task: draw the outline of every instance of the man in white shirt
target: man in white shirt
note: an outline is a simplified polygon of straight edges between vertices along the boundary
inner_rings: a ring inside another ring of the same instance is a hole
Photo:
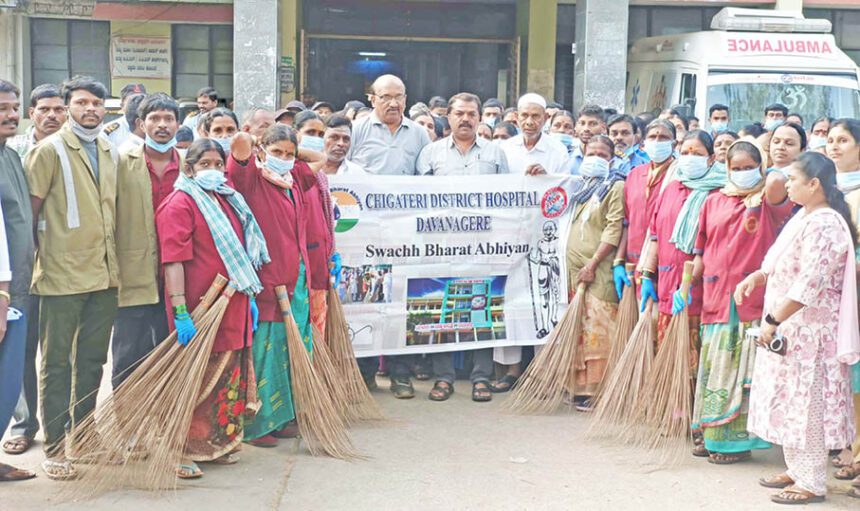
[[[518,125],[521,133],[505,141],[500,146],[504,152],[511,172],[531,175],[542,174],[559,174],[565,172],[568,156],[567,150],[561,142],[543,133],[542,129],[548,117],[546,113],[546,100],[536,93],[527,93],[519,99],[517,109]]]
[[[135,108],[139,101],[133,105],[131,101],[135,97],[147,95],[146,89],[144,85],[140,84],[128,84],[121,89],[121,111],[124,115],[105,125],[102,132],[115,147],[119,148],[133,134],[134,128],[130,126],[125,115],[131,108]]]
[[[326,156],[326,161],[322,169],[328,175],[337,174],[362,175],[367,174],[363,168],[346,158],[351,145],[352,123],[347,117],[337,114],[333,114],[326,120],[326,129],[324,137],[324,152]]]
[[[144,139],[145,135],[138,111],[140,105],[146,97],[145,95],[136,95],[129,100],[126,106],[125,118],[129,130],[129,134],[125,141],[117,146],[117,150],[120,155],[124,155],[133,149],[140,147],[144,145]]]

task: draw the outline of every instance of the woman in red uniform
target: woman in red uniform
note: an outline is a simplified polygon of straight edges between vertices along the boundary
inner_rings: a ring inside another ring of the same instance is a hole
[[[302,188],[294,185],[297,179],[312,179],[312,169],[296,156],[308,157],[308,151],[299,154],[295,132],[288,126],[277,124],[266,131],[259,142],[258,156],[262,164],[258,166],[255,151],[256,140],[247,133],[239,133],[233,139],[226,172],[234,186],[245,198],[258,221],[272,256],[272,262],[262,267],[259,273],[264,290],[255,298],[259,311],[259,324],[254,334],[253,352],[255,373],[259,384],[257,392],[261,407],[245,430],[245,439],[255,446],[270,447],[277,445],[278,438],[294,437],[298,433],[294,425],[295,414],[285,327],[274,289],[277,285],[287,285],[294,317],[307,350],[312,353],[312,334],[309,318],[310,303],[308,289],[310,274],[308,266],[306,207]],[[322,154],[312,153],[317,168],[323,164]]]
[[[214,461],[227,465],[238,461],[237,450],[243,440],[245,406],[256,402],[251,353],[254,305],[250,298],[263,289],[255,270],[269,260],[265,241],[253,215],[241,195],[225,184],[225,153],[219,144],[209,139],[200,139],[193,143],[185,158],[183,172],[176,180],[175,189],[159,207],[156,219],[162,261],[164,268],[168,315],[177,333],[180,344],[186,345],[196,333],[196,328],[189,314],[197,305],[218,274],[226,275],[238,291],[230,301],[218,330],[204,378],[210,392],[195,409],[186,446],[187,460],[176,470],[180,478],[198,477],[203,474],[193,461]]]
[[[663,119],[656,119],[649,124],[646,130],[644,148],[650,159],[649,163],[637,166],[627,176],[624,188],[625,212],[624,228],[613,265],[613,277],[616,290],[620,300],[625,285],[630,286],[626,273],[625,263],[639,264],[640,258],[646,243],[648,227],[671,165],[676,161],[673,156],[676,134],[675,127],[670,121]]]

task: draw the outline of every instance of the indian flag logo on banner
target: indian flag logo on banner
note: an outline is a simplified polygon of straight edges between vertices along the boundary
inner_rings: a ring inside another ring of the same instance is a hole
[[[333,202],[335,222],[335,232],[340,233],[348,231],[357,225],[362,208],[359,199],[352,191],[341,188],[335,188],[330,192]]]

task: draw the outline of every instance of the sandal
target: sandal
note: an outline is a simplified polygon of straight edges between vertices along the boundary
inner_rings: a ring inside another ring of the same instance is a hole
[[[708,461],[710,463],[720,465],[728,465],[750,460],[751,458],[751,451],[744,451],[746,452],[730,453],[723,453],[713,452],[709,454]]]
[[[56,481],[62,481],[74,479],[78,476],[77,470],[69,460],[64,459],[61,461],[47,459],[42,462],[41,467],[49,479]]]
[[[478,382],[473,384],[471,397],[473,401],[478,402],[488,402],[492,400],[492,392],[487,382]]]
[[[396,380],[392,379],[391,382],[390,389],[396,399],[409,399],[413,398],[415,394],[413,386],[409,380]]]
[[[769,488],[780,489],[788,487],[794,484],[794,480],[784,473],[765,479],[759,479],[759,484],[764,487]]]
[[[25,480],[33,478],[37,475],[34,472],[9,465],[0,463],[0,482],[9,482]]]
[[[300,433],[297,423],[295,421],[291,421],[285,425],[282,429],[272,432],[270,435],[277,439],[289,439],[298,437]]]
[[[854,462],[853,458],[853,454],[850,449],[846,448],[846,449],[839,450],[832,456],[831,461],[831,465],[837,468],[850,467]]]
[[[692,455],[696,457],[708,458],[712,454],[708,450],[703,443],[694,445],[692,451]]]
[[[195,462],[191,461],[186,464],[178,464],[175,469],[176,474],[177,478],[182,479],[197,479],[203,476],[203,472]]]
[[[256,447],[267,448],[272,448],[277,446],[279,442],[277,438],[271,434],[266,435],[253,440],[246,442]]]
[[[32,446],[34,439],[23,435],[20,435],[9,438],[6,442],[3,443],[2,448],[6,454],[15,455],[23,454]]]
[[[860,463],[853,463],[852,465],[844,466],[834,473],[834,478],[841,480],[852,480],[859,476],[860,476]]]
[[[490,385],[490,390],[495,393],[504,393],[510,391],[516,383],[519,377],[507,374]]]
[[[454,392],[454,388],[452,384],[448,382],[444,381],[437,381],[432,389],[428,395],[428,397],[430,400],[439,402],[448,400]]]
[[[224,465],[232,465],[237,463],[240,461],[240,457],[239,453],[229,453],[210,461],[215,464]]]
[[[821,495],[817,495],[802,489],[795,486],[791,486],[784,489],[771,497],[771,501],[778,504],[795,505],[803,505],[811,503],[823,502],[825,500],[825,496]]]

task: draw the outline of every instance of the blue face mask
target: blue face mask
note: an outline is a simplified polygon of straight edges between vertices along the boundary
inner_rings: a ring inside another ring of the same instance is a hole
[[[714,133],[719,134],[726,132],[728,129],[728,124],[725,122],[719,121],[721,122],[715,122],[711,123],[711,128]]]
[[[580,174],[585,177],[591,178],[595,177],[600,178],[606,177],[609,171],[610,166],[610,162],[598,156],[588,156],[583,158],[582,162],[579,168]]]
[[[233,137],[229,136],[224,138],[210,138],[214,141],[220,145],[226,154],[230,154],[230,147]]]
[[[497,118],[493,117],[489,118],[487,118],[482,120],[482,122],[488,125],[491,129],[494,128],[497,123]]]
[[[678,176],[682,179],[686,179],[695,180],[700,178],[707,174],[709,169],[708,161],[708,157],[693,155],[683,155],[679,157],[677,170]]]
[[[843,191],[850,191],[860,187],[860,172],[857,171],[853,172],[836,173],[837,187]]]
[[[742,190],[749,190],[754,188],[761,182],[762,178],[760,169],[756,168],[751,169],[735,170],[730,172],[728,179],[738,188]]]
[[[572,136],[568,134],[562,133],[554,133],[550,135],[559,141],[570,151],[574,144],[574,140]]]
[[[209,191],[215,191],[221,186],[225,184],[227,180],[224,172],[217,170],[213,170],[201,170],[197,171],[193,179],[202,189]]]
[[[314,136],[303,135],[298,147],[309,149],[318,152],[324,152],[324,143],[323,138]]]
[[[652,161],[659,164],[665,162],[673,153],[673,142],[671,141],[645,140],[644,149],[646,153]]]
[[[768,119],[764,125],[765,130],[769,131],[773,131],[777,128],[784,124],[784,119]]]
[[[266,153],[265,167],[282,176],[290,172],[294,167],[295,159],[286,160],[278,158]]]
[[[166,153],[172,149],[176,145],[176,141],[175,137],[165,143],[160,143],[151,138],[148,134],[145,137],[145,144],[152,149],[160,153]]]

